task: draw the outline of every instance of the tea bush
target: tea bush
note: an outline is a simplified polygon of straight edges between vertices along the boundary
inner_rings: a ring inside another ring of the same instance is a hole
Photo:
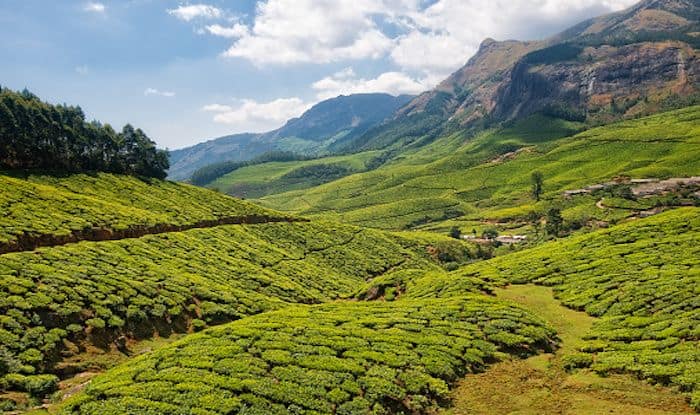
[[[154,179],[147,181],[134,177],[101,173],[92,175],[78,174],[59,177],[51,176],[41,176],[15,177],[0,173],[0,244],[17,241],[18,237],[26,234],[34,236],[66,236],[73,232],[93,229],[124,230],[136,227],[152,227],[156,225],[188,225],[225,218],[251,216],[255,215],[283,219],[286,215],[217,193],[188,185]]]
[[[250,413],[255,414],[345,414],[428,413],[448,397],[450,384],[464,374],[481,370],[488,363],[503,355],[504,351],[523,356],[551,347],[554,332],[540,320],[517,306],[480,295],[436,300],[403,300],[392,303],[374,302],[342,302],[313,306],[297,306],[248,318],[196,334],[155,352],[135,359],[95,379],[82,394],[68,401],[63,410],[64,414],[206,414]]]
[[[592,354],[591,368],[600,373],[632,373],[643,379],[678,386],[681,390],[697,394],[700,389],[700,242],[700,209],[692,207],[674,210],[648,218],[629,222],[604,230],[544,244],[534,248],[466,266],[448,276],[442,274],[424,276],[408,286],[406,295],[416,297],[454,296],[474,286],[474,280],[481,280],[483,284],[534,283],[552,286],[557,297],[567,306],[601,318],[588,335],[588,344],[582,351]]]
[[[426,250],[426,245],[439,243],[447,237],[422,235],[408,238],[383,232],[324,222],[312,223],[281,223],[250,225],[232,225],[147,236],[142,238],[100,242],[87,242],[0,256],[0,377],[5,373],[32,374],[50,372],[54,363],[85,339],[93,343],[108,345],[122,334],[136,338],[148,337],[157,332],[166,335],[173,331],[200,330],[207,325],[218,324],[297,303],[319,303],[351,295],[358,287],[390,270],[412,269],[439,270],[439,265]]]

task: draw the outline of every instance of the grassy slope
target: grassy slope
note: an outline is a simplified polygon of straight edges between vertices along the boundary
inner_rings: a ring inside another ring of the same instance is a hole
[[[271,194],[304,189],[318,185],[323,182],[316,180],[303,180],[285,177],[288,174],[299,168],[324,164],[347,168],[349,172],[359,172],[364,170],[366,163],[378,154],[378,152],[366,152],[345,156],[337,156],[305,161],[285,162],[271,162],[245,167],[223,176],[206,186],[227,193],[245,197],[256,198]]]
[[[562,191],[607,181],[623,173],[634,178],[684,176],[697,175],[700,171],[700,106],[680,110],[592,129],[568,138],[558,138],[578,127],[546,119],[532,119],[504,130],[484,132],[455,150],[456,136],[441,138],[422,150],[415,150],[404,159],[370,172],[353,175],[315,188],[263,197],[261,203],[280,210],[298,213],[324,215],[352,223],[384,228],[401,228],[421,220],[439,221],[456,214],[464,214],[463,219],[521,215],[534,208],[529,195],[531,171],[538,170],[545,174],[545,199],[558,199]],[[517,147],[527,148],[511,159],[495,162],[497,156]],[[584,210],[591,215],[597,215],[593,201],[581,200],[588,206]],[[580,207],[564,214],[582,214]],[[452,153],[447,155],[439,149],[442,145]]]
[[[497,364],[484,373],[465,377],[453,392],[454,406],[448,413],[457,415],[466,414],[478,415],[516,413],[525,415],[552,414],[584,415],[609,413],[647,415],[667,415],[693,412],[682,397],[667,388],[647,384],[630,376],[618,375],[599,376],[587,370],[567,371],[564,363],[570,355],[586,344],[584,338],[596,320],[583,312],[578,312],[563,306],[555,299],[551,288],[532,285],[514,285],[504,289],[496,289],[496,296],[520,304],[543,318],[555,328],[563,343],[556,353],[537,355],[524,360],[505,361]]]
[[[114,346],[113,341],[123,334],[133,338],[147,338],[156,333],[167,335],[173,331],[186,331],[232,320],[295,303],[319,303],[352,294],[358,285],[385,272],[409,268],[432,270],[440,268],[425,250],[427,246],[443,244],[461,244],[436,236],[406,238],[378,231],[322,222],[318,223],[285,223],[223,226],[106,242],[86,242],[28,252],[1,255],[0,267],[0,335],[4,362],[9,362],[9,371],[28,374],[49,371],[62,356],[78,353],[83,342],[102,345],[106,350]]]
[[[487,281],[497,284],[530,282],[553,286],[556,296],[564,305],[601,318],[586,335],[586,343],[572,359],[579,365],[589,367],[598,374],[632,373],[643,379],[676,386],[689,393],[694,407],[700,409],[700,305],[697,301],[700,297],[700,208],[685,208],[664,213],[650,218],[626,223],[609,229],[544,244],[538,247],[467,266],[449,275],[433,274],[408,283],[407,295],[416,297],[449,297],[471,289],[476,281]]]
[[[207,414],[249,413],[254,414],[346,414],[427,412],[448,395],[448,384],[464,373],[478,370],[498,355],[500,350],[527,355],[548,344],[552,332],[538,319],[515,306],[481,296],[444,300],[410,300],[393,303],[337,303],[305,308],[295,307],[246,319],[195,335],[117,368],[94,380],[83,394],[64,405],[64,413],[87,414],[155,413],[160,414],[192,413]]]
[[[0,174],[0,210],[4,213],[0,219],[0,243],[12,242],[20,235],[26,234],[35,235],[63,236],[75,231],[96,228],[114,230],[122,230],[140,226],[152,226],[160,224],[177,225],[187,225],[202,221],[231,217],[257,215],[275,217],[281,217],[285,215],[249,203],[192,186],[157,180],[144,181],[137,178],[100,173],[95,175],[78,174],[65,177],[38,176],[20,177]]]

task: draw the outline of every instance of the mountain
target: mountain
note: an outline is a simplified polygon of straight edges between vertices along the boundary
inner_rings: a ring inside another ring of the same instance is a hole
[[[347,96],[341,96],[323,101],[315,105],[299,117],[289,120],[282,128],[261,134],[237,134],[222,137],[179,150],[171,151],[169,178],[175,180],[183,180],[189,178],[194,171],[201,167],[223,161],[245,161],[263,153],[276,150],[289,151],[301,154],[319,154],[338,147],[343,143],[352,140],[393,115],[396,110],[410,101],[414,97],[406,95],[396,96],[380,93],[373,94],[355,94]]]
[[[386,148],[393,145],[404,147],[409,141],[421,144],[446,131],[520,119],[534,113],[542,113],[564,119],[599,124],[679,107],[698,101],[700,90],[700,7],[695,0],[646,0],[624,11],[588,20],[546,40],[530,42],[485,40],[477,52],[466,64],[432,90],[421,94],[401,109],[391,121],[348,143],[347,148],[360,149]]]

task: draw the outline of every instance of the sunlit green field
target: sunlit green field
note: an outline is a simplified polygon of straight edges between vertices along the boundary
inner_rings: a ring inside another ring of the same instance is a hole
[[[621,175],[637,178],[689,177],[700,173],[700,108],[698,106],[587,130],[571,137],[557,138],[572,133],[578,126],[544,118],[522,122],[503,130],[492,130],[464,140],[464,144],[455,149],[455,136],[444,138],[376,170],[351,176],[307,190],[263,197],[260,202],[267,206],[288,212],[331,217],[351,223],[390,229],[398,229],[424,222],[439,222],[452,219],[457,224],[475,219],[521,216],[548,203],[561,201],[562,191],[609,181]],[[536,169],[544,175],[544,194],[541,203],[535,203],[530,194],[530,175]],[[584,212],[594,218],[601,214],[589,200],[575,200],[570,207],[579,209],[564,213],[573,217]],[[439,148],[443,146],[453,152],[446,155]]]

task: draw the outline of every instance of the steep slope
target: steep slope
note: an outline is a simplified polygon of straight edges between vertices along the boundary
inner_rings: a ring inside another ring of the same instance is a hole
[[[171,151],[169,177],[175,180],[186,180],[196,169],[222,161],[238,161],[249,160],[260,154],[274,150],[289,151],[301,154],[317,154],[338,146],[342,143],[360,135],[389,117],[399,108],[408,102],[412,97],[407,95],[395,96],[379,93],[375,94],[357,94],[339,97],[323,101],[315,105],[298,118],[289,120],[284,126],[276,130],[260,134],[239,134],[223,137],[183,149]]]
[[[485,40],[476,54],[468,63],[431,91],[422,94],[403,108],[394,119],[358,138],[349,148],[373,149],[394,146],[405,146],[407,142],[419,141],[455,128],[475,127],[521,118],[538,112],[564,119],[600,123],[683,106],[696,101],[700,92],[699,25],[700,14],[697,2],[690,0],[646,0],[625,11],[589,20],[549,39],[533,42]]]
[[[595,208],[596,199],[589,195],[567,198],[562,196],[564,191],[610,181],[619,176],[627,176],[633,179],[700,176],[700,107],[696,106],[636,120],[627,121],[587,130],[572,137],[554,138],[571,132],[576,126],[561,121],[538,117],[528,119],[504,129],[489,130],[464,143],[462,136],[441,138],[420,151],[406,154],[404,158],[372,171],[354,175],[314,188],[264,197],[260,200],[263,204],[283,211],[331,217],[352,223],[391,229],[396,229],[455,218],[455,224],[471,230],[472,220],[499,219],[509,218],[521,223],[528,221],[527,214],[531,211],[542,213],[547,205],[558,202],[564,210],[565,219],[610,221],[607,211]],[[544,195],[538,204],[531,197],[531,173],[538,169],[544,176]]]

